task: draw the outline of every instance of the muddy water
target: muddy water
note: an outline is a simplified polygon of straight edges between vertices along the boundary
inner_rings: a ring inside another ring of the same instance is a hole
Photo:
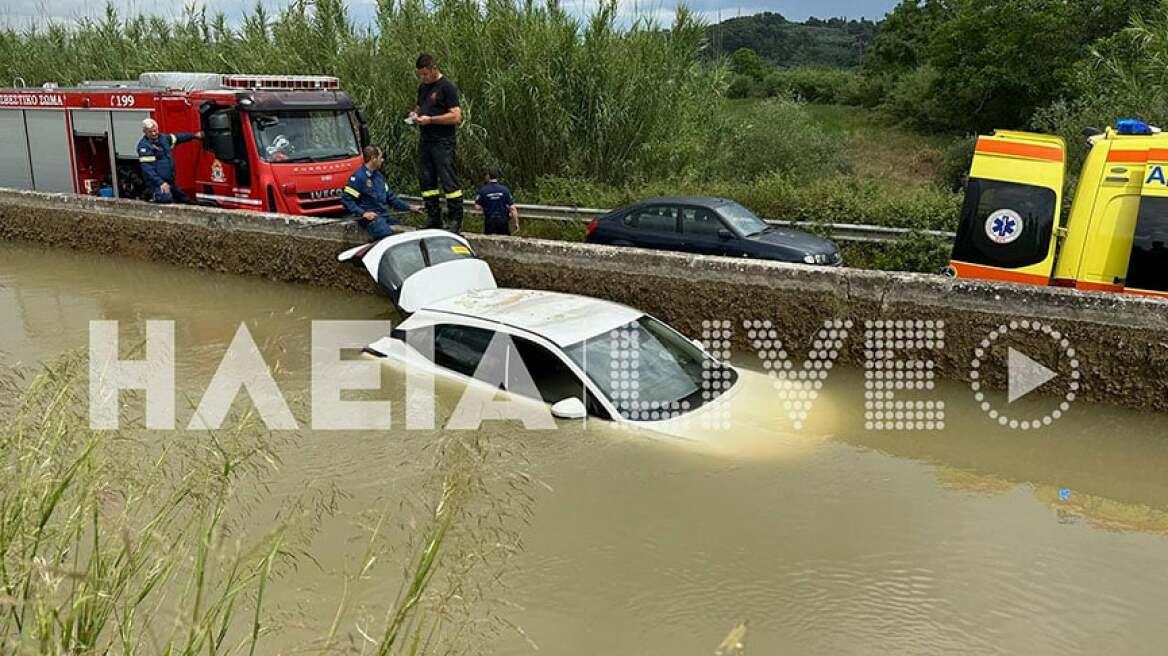
[[[941,384],[934,396],[947,402],[945,431],[892,433],[864,431],[862,374],[843,370],[833,372],[804,432],[792,432],[784,422],[719,439],[729,446],[712,453],[602,425],[563,424],[559,431],[518,434],[512,426],[486,426],[482,432],[494,440],[514,440],[541,484],[533,487],[533,519],[521,529],[524,546],[500,596],[508,600],[501,612],[547,654],[709,654],[737,621],[749,620],[748,651],[759,654],[1163,654],[1168,601],[1168,434],[1163,417],[1080,403],[1051,428],[1028,432],[1006,430],[983,416],[965,386]],[[276,379],[289,397],[304,392],[311,320],[391,318],[382,299],[0,243],[0,362],[34,364],[70,349],[85,348],[90,319],[118,319],[126,343],[141,335],[145,319],[175,320],[179,386],[198,399],[241,321],[245,320],[268,360],[280,364]],[[285,446],[271,496],[278,499],[324,481],[346,491],[340,513],[312,543],[319,564],[284,577],[272,594],[294,619],[272,644],[288,653],[326,630],[342,588],[341,572],[360,555],[356,513],[393,500],[413,484],[411,463],[433,434],[303,432]],[[532,653],[527,639],[507,632],[482,649],[495,655]],[[355,603],[376,604],[397,588],[376,578],[358,585]],[[440,389],[439,416],[458,400]],[[760,394],[753,398],[778,410],[775,398]],[[1032,399],[1033,411],[1049,405],[1049,400]]]

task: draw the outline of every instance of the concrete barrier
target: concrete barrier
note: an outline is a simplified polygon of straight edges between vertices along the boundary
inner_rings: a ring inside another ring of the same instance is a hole
[[[854,324],[839,356],[842,363],[863,367],[876,348],[874,331],[886,331],[899,358],[931,359],[939,377],[968,381],[976,351],[1001,325],[1019,324],[1007,337],[994,341],[977,374],[986,387],[1006,386],[1005,344],[1043,362],[1056,362],[1064,349],[1047,334],[1020,329],[1023,320],[1047,325],[1073,346],[1079,365],[1079,380],[1058,379],[1042,390],[1064,395],[1074,381],[1076,397],[1159,411],[1168,410],[1168,302],[1151,298],[955,280],[937,276],[845,269],[825,269],[776,263],[536,240],[469,235],[479,254],[490,262],[501,285],[546,289],[601,297],[639,307],[693,336],[701,336],[704,320],[730,320],[735,348],[752,350],[743,321],[769,320],[797,368],[801,367],[826,320],[848,320]],[[114,253],[178,265],[330,287],[355,292],[377,292],[363,271],[335,262],[335,253],[365,239],[354,224],[322,225],[314,219],[193,207],[162,207],[138,202],[0,190],[0,238],[103,253]],[[943,322],[944,347],[911,351],[916,342],[901,335],[901,349],[895,348],[897,327],[875,322]]]

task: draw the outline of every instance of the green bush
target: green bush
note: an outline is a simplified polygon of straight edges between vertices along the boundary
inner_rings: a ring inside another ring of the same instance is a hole
[[[730,66],[731,70],[736,74],[746,76],[756,80],[762,80],[767,74],[771,67],[752,49],[743,47],[736,50],[731,57]]]
[[[937,100],[937,94],[942,74],[930,66],[923,66],[898,78],[888,92],[879,109],[910,126],[921,130],[936,130],[940,126],[950,125],[945,106]]]
[[[711,150],[718,154],[709,160],[707,168],[702,173],[708,178],[741,181],[749,181],[759,177],[779,173],[791,179],[804,180],[846,172],[850,169],[845,142],[828,134],[814,122],[802,105],[791,100],[771,99],[756,105],[747,120],[739,124],[726,127],[720,134],[721,143]]]
[[[876,108],[882,103],[896,82],[895,76],[889,74],[875,73],[864,73],[858,75],[851,85],[846,89],[847,97],[841,101],[842,104],[862,106],[869,108]]]
[[[756,88],[759,84],[752,78],[745,75],[735,75],[728,86],[726,92],[726,97],[734,99],[740,99],[752,97],[756,96]]]
[[[948,264],[953,245],[947,240],[921,235],[915,235],[903,241],[890,243],[844,242],[840,244],[842,253],[847,266],[869,269],[929,273],[938,273]]]
[[[795,98],[795,93],[793,87],[791,86],[789,77],[784,70],[776,70],[767,75],[762,82],[766,97],[779,98]]]
[[[959,191],[964,188],[972,162],[977,139],[977,135],[968,135],[954,140],[943,152],[942,162],[938,176],[939,181],[946,187],[954,191]]]
[[[862,95],[858,90],[862,80],[857,72],[844,69],[820,67],[802,67],[796,68],[775,70],[765,77],[763,83],[768,96],[775,97],[789,96],[810,102],[852,104]]]

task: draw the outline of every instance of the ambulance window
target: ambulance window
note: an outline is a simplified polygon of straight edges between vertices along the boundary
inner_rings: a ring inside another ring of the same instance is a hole
[[[1029,266],[1043,261],[1048,255],[1054,229],[1056,198],[1054,190],[1043,187],[1000,181],[971,178],[968,184],[959,227],[953,250],[953,260],[1009,268]]]
[[[1156,291],[1168,291],[1168,198],[1156,197],[1143,197],[1136,226],[1126,282],[1128,288]]]

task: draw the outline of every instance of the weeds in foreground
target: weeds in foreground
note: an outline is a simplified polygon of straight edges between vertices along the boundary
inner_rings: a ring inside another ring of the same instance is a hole
[[[265,631],[265,590],[270,578],[292,563],[318,517],[331,509],[331,497],[308,495],[289,505],[280,524],[257,536],[241,530],[247,515],[249,486],[260,485],[276,458],[268,435],[249,414],[242,417],[232,430],[207,434],[207,440],[145,440],[133,431],[93,431],[88,425],[83,394],[78,391],[86,368],[81,357],[69,356],[49,365],[25,388],[0,431],[0,593],[4,594],[0,628],[8,650],[52,654],[140,653],[211,654],[246,651],[252,654]],[[238,630],[245,613],[251,624],[246,630]],[[11,380],[7,391],[18,393]]]
[[[279,628],[269,595],[278,578],[306,561],[317,565],[309,550],[322,522],[336,512],[340,492],[326,488],[307,492],[282,504],[272,528],[254,532],[252,514],[279,460],[277,441],[250,412],[241,415],[230,430],[175,437],[146,433],[124,423],[121,431],[92,431],[88,425],[83,381],[87,368],[82,357],[67,356],[49,365],[32,380],[3,379],[0,395],[9,405],[0,412],[0,525],[0,652],[55,654],[270,654],[263,644]],[[459,653],[479,644],[508,623],[492,610],[509,557],[521,548],[514,527],[530,518],[529,474],[493,466],[522,460],[516,451],[494,451],[480,438],[453,433],[432,443],[423,483],[365,519],[366,548],[357,568],[345,576],[343,592],[325,636],[309,649],[384,654]],[[382,585],[392,574],[377,569],[384,562],[401,562],[403,584],[395,602],[353,608],[352,591],[361,584]]]

